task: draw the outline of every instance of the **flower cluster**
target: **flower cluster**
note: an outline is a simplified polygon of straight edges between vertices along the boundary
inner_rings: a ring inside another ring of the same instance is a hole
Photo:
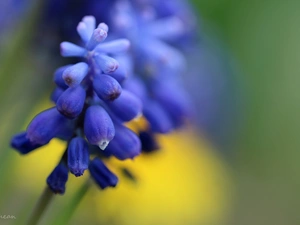
[[[57,106],[39,113],[29,124],[27,130],[13,137],[11,145],[21,153],[25,154],[48,143],[51,139],[56,137],[68,141],[67,150],[61,161],[47,179],[49,187],[56,193],[64,193],[69,171],[76,176],[82,176],[85,170],[89,169],[92,176],[101,188],[117,185],[118,178],[109,171],[100,159],[96,158],[90,161],[90,149],[96,146],[100,149],[105,150],[107,155],[113,155],[121,160],[135,157],[140,153],[141,145],[138,136],[122,124],[142,115],[142,104],[139,98],[130,92],[122,89],[121,84],[126,77],[126,72],[121,64],[109,55],[124,53],[130,46],[128,39],[117,39],[112,41],[102,42],[107,38],[108,26],[102,22],[95,28],[95,18],[91,16],[85,16],[77,26],[77,30],[85,47],[79,46],[69,42],[61,42],[61,56],[68,57],[81,57],[84,61],[71,65],[67,65],[57,69],[54,74],[54,81],[57,86],[51,97]]]
[[[60,44],[61,55],[65,57],[75,57],[83,60],[75,64],[63,66],[57,69],[54,74],[54,81],[57,86],[50,97],[56,106],[40,113],[28,125],[27,130],[16,135],[12,138],[11,145],[22,154],[26,154],[48,143],[55,137],[67,141],[67,148],[59,163],[47,179],[48,186],[56,193],[64,194],[69,171],[76,176],[81,176],[87,168],[95,181],[102,189],[117,184],[118,178],[101,162],[101,157],[113,156],[121,160],[131,159],[140,154],[142,150],[149,152],[160,148],[155,139],[156,132],[165,134],[182,125],[188,117],[192,115],[192,108],[188,98],[181,84],[181,74],[185,73],[185,58],[177,46],[179,40],[185,39],[189,34],[192,28],[187,22],[181,7],[172,8],[172,4],[158,4],[158,1],[140,0],[121,0],[111,2],[111,7],[106,14],[111,15],[110,37],[108,37],[109,28],[104,22],[96,26],[96,19],[92,16],[85,16],[77,26],[77,30],[82,42],[80,46],[66,41]],[[123,124],[142,116],[147,120],[147,128],[140,129],[135,133]],[[181,0],[176,0],[176,6],[182,6],[177,4]]]
[[[189,36],[193,26],[192,19],[187,19],[187,15],[192,16],[183,1],[166,1],[164,2],[151,0],[133,0],[129,1],[120,1],[116,3],[112,9],[113,14],[112,21],[112,29],[116,32],[119,37],[126,38],[131,41],[131,53],[128,57],[117,58],[121,61],[131,62],[131,66],[130,70],[132,75],[124,83],[124,88],[139,96],[143,103],[143,114],[149,123],[148,129],[141,131],[140,136],[144,148],[150,151],[149,146],[153,146],[153,150],[157,149],[158,145],[148,141],[153,140],[153,136],[157,133],[167,133],[181,126],[187,118],[192,116],[193,112],[189,98],[182,85],[181,78],[186,71],[185,57],[175,44]]]

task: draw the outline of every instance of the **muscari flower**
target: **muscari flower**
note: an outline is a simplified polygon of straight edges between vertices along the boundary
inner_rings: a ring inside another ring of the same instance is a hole
[[[59,138],[67,141],[68,145],[66,152],[46,181],[53,192],[63,194],[69,171],[76,176],[81,176],[88,168],[96,183],[102,188],[110,186],[116,186],[118,179],[104,164],[100,158],[114,156],[121,160],[132,159],[141,153],[141,149],[147,152],[157,150],[159,146],[155,138],[155,133],[167,133],[182,125],[190,113],[191,108],[185,92],[180,85],[180,76],[185,70],[184,56],[173,46],[169,42],[187,33],[181,16],[176,17],[176,11],[163,16],[152,14],[155,10],[159,11],[156,5],[144,0],[141,9],[134,9],[134,1],[115,1],[108,14],[113,14],[111,19],[112,23],[113,37],[121,37],[117,39],[110,38],[107,42],[109,28],[105,23],[101,23],[97,26],[94,16],[85,16],[76,28],[82,42],[82,46],[66,41],[60,44],[61,56],[70,57],[82,58],[81,62],[60,67],[54,72],[54,81],[57,86],[51,96],[51,100],[55,103],[56,107],[46,110],[35,117],[28,126],[27,131],[13,137],[11,144],[23,155],[46,144],[54,138]],[[123,124],[143,115],[148,123],[146,130],[139,130],[137,135]],[[124,53],[130,48],[130,54]],[[167,27],[172,27],[172,29],[163,30]],[[96,158],[90,160],[95,154]]]
[[[186,71],[185,55],[175,47],[179,40],[181,40],[189,36],[194,27],[191,17],[193,15],[184,1],[164,1],[164,2],[153,0],[125,0],[116,3],[112,9],[113,14],[112,23],[112,29],[116,30],[119,36],[130,40],[132,53],[126,60],[133,62],[129,70],[133,71],[131,75],[124,83],[123,88],[131,92],[140,97],[143,105],[143,116],[148,120],[148,128],[147,133],[154,133],[149,136],[154,137],[156,133],[160,133],[165,134],[183,125],[187,119],[193,115],[193,107],[186,92],[182,87],[181,77]]]
[[[123,91],[121,84],[126,77],[126,70],[121,65],[119,69],[119,62],[109,55],[125,52],[130,46],[128,39],[118,39],[102,43],[107,38],[108,26],[101,22],[97,27],[94,16],[85,16],[77,27],[77,31],[83,42],[83,47],[69,42],[62,42],[60,46],[62,57],[81,57],[84,61],[61,67],[54,72],[54,81],[57,86],[50,97],[57,106],[46,110],[37,115],[29,124],[27,130],[13,137],[11,143],[12,147],[16,148],[20,153],[25,154],[48,143],[55,137],[63,139],[68,142],[67,150],[57,166],[49,176],[46,183],[54,193],[64,194],[69,170],[74,176],[80,176],[89,168],[92,176],[102,189],[108,186],[116,186],[118,180],[114,174],[107,169],[99,159],[90,161],[90,149],[97,147],[100,155],[100,151],[105,150],[107,155],[114,155],[121,160],[131,159],[140,154],[140,140],[136,134],[124,126],[123,122],[131,120],[142,114],[142,104],[138,97],[128,91]],[[112,140],[115,147],[106,148]]]

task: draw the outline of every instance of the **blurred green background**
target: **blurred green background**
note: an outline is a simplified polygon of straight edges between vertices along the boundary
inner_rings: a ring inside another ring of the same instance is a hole
[[[213,26],[228,46],[238,63],[240,87],[245,97],[243,106],[245,115],[241,131],[236,140],[233,162],[238,194],[232,224],[253,225],[263,225],[267,224],[280,225],[293,225],[300,224],[300,216],[299,212],[300,200],[299,194],[300,184],[300,165],[299,161],[300,155],[300,140],[299,135],[300,121],[299,117],[300,105],[299,75],[300,71],[300,31],[299,27],[300,19],[300,0],[193,0],[204,21],[203,30],[210,30]]]
[[[300,165],[299,160],[300,138],[298,138],[300,125],[299,113],[300,109],[300,90],[298,86],[299,80],[297,76],[300,71],[300,31],[299,27],[300,17],[300,0],[192,0],[200,15],[201,29],[205,32],[213,33],[220,39],[231,53],[238,72],[235,76],[242,100],[242,117],[239,132],[235,137],[234,144],[227,159],[231,165],[236,191],[231,219],[228,225],[295,225],[300,224],[300,216],[299,212],[300,200],[298,193],[300,189]],[[0,111],[1,122],[0,133],[0,148],[5,149],[10,136],[24,124],[24,119],[20,114],[25,112],[30,113],[34,104],[41,99],[41,94],[48,88],[53,68],[47,71],[47,58],[40,57],[39,61],[33,60],[19,53],[22,46],[15,46],[12,58],[23,61],[22,69],[14,67],[14,77],[6,78],[5,73],[5,68],[0,68],[1,72],[0,95],[1,106]],[[11,156],[6,151],[2,151],[0,155],[2,159],[0,169],[5,166]],[[15,181],[1,181],[3,189]],[[40,77],[31,72],[35,70],[46,71]],[[5,48],[2,44],[0,58],[5,54]],[[27,65],[35,65],[35,68],[24,69]],[[26,44],[26,35],[21,36]],[[8,199],[3,198],[1,204]],[[7,174],[10,172],[1,170]]]

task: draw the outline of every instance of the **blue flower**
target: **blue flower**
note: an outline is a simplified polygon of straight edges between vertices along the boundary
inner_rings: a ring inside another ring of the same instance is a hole
[[[63,57],[74,57],[80,60],[75,63],[62,66],[55,71],[53,80],[56,86],[50,98],[57,106],[42,112],[35,117],[28,126],[27,130],[13,137],[10,144],[21,153],[25,154],[48,143],[54,138],[59,138],[68,142],[66,152],[46,181],[53,192],[64,194],[69,171],[76,176],[81,176],[88,169],[96,183],[103,189],[109,186],[113,187],[117,185],[118,179],[104,164],[99,158],[113,156],[121,160],[132,159],[140,154],[142,150],[149,152],[160,148],[155,138],[157,132],[165,134],[182,125],[191,114],[191,105],[187,96],[181,85],[180,76],[185,70],[185,57],[177,47],[177,41],[186,35],[191,29],[190,24],[185,23],[187,14],[181,0],[174,0],[174,8],[170,2],[162,4],[157,1],[126,0],[122,1],[105,1],[105,5],[111,6],[104,9],[109,22],[112,23],[110,27],[105,23],[96,24],[96,19],[92,16],[84,16],[75,29],[81,40],[80,45],[65,41],[60,43],[60,52]],[[146,130],[139,130],[135,133],[124,124],[143,115],[147,120],[149,125]]]
[[[121,84],[127,75],[126,66],[119,63],[112,55],[122,53],[128,49],[131,43],[126,39],[117,39],[101,44],[108,36],[108,26],[101,22],[96,28],[96,22],[94,16],[85,16],[77,27],[77,31],[84,45],[80,46],[69,42],[62,42],[60,46],[61,55],[67,57],[80,57],[84,60],[75,64],[60,67],[54,73],[54,81],[57,86],[50,97],[57,106],[39,113],[28,125],[27,131],[12,137],[11,145],[24,155],[39,147],[48,143],[54,138],[60,138],[69,142],[66,152],[57,166],[47,179],[47,183],[53,192],[63,194],[69,171],[76,176],[81,176],[89,166],[91,150],[98,146],[98,155],[101,155],[101,150],[105,150],[105,155],[114,155],[120,159],[133,158],[140,153],[141,144],[137,135],[121,124],[124,121],[129,121],[140,115],[142,111],[142,104],[139,98],[122,88]],[[94,160],[90,166],[97,183],[103,188],[107,186],[115,186],[117,181],[116,177],[107,183],[103,183],[108,173],[105,166]],[[115,137],[113,144],[116,148],[105,149]],[[117,130],[115,128],[117,122]]]

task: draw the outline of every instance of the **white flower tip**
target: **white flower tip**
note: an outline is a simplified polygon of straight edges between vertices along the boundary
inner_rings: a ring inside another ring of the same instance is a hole
[[[100,28],[106,31],[107,33],[109,29],[109,28],[107,24],[103,23],[100,23],[98,26],[98,28]]]
[[[105,149],[108,145],[109,144],[109,140],[104,140],[106,139],[102,140],[101,140],[98,145],[101,150],[105,150]]]

